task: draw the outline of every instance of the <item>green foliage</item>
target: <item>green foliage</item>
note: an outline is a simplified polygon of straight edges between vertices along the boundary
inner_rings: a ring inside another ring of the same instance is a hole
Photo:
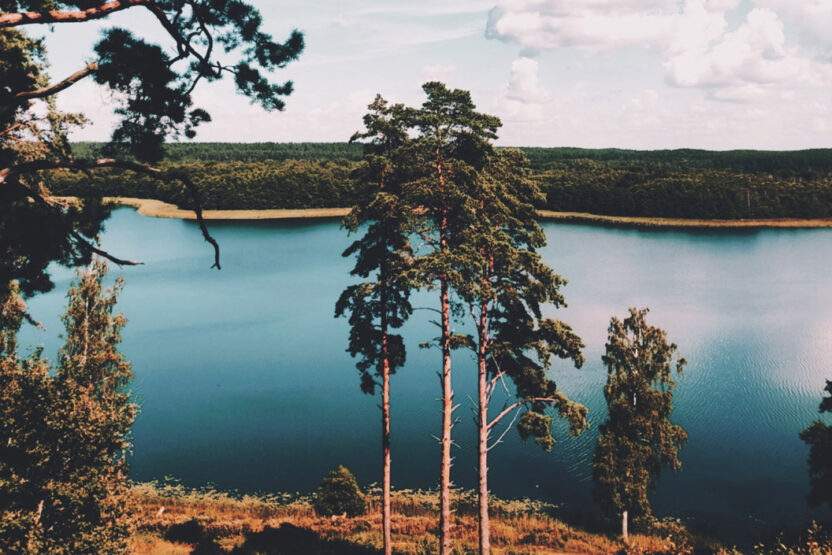
[[[810,505],[815,506],[825,503],[832,508],[832,427],[818,419],[800,433],[800,438],[810,446],[808,461],[810,480],[810,490],[808,501]],[[823,397],[819,407],[819,413],[832,413],[832,381],[827,380],[825,390],[828,396]]]
[[[105,263],[97,263],[84,273],[79,273],[68,295],[68,307],[64,318],[66,341],[59,353],[59,363],[53,372],[37,350],[27,359],[19,358],[15,339],[25,308],[13,286],[2,308],[0,334],[0,513],[0,551],[83,554],[124,552],[130,529],[126,511],[126,453],[129,448],[128,435],[137,411],[127,389],[132,376],[129,364],[117,350],[125,317],[113,313],[121,283],[119,279],[112,290],[104,291],[101,283],[107,271]]]
[[[343,257],[356,256],[356,263],[350,275],[372,280],[349,286],[343,292],[336,304],[335,317],[348,315],[351,328],[348,350],[353,357],[359,357],[357,367],[361,374],[361,390],[372,395],[377,384],[371,370],[375,370],[375,377],[383,376],[385,365],[390,375],[404,364],[406,355],[403,338],[389,331],[400,328],[413,312],[410,300],[411,284],[407,276],[412,264],[413,254],[409,236],[412,230],[413,210],[402,196],[399,178],[400,168],[395,167],[395,151],[407,142],[407,135],[400,121],[401,106],[389,106],[381,97],[377,97],[365,119],[366,133],[355,135],[354,140],[365,139],[366,161],[354,172],[368,194],[344,220],[344,225],[352,234],[363,228],[366,232],[343,252]]]
[[[647,309],[639,310],[631,308],[628,317],[622,321],[613,317],[610,324],[606,353],[602,358],[608,370],[608,378],[604,391],[609,413],[607,421],[600,427],[600,434],[593,459],[594,498],[610,515],[628,510],[633,517],[650,515],[649,493],[654,488],[664,466],[674,471],[682,467],[677,454],[688,435],[681,427],[670,422],[674,382],[671,376],[677,345],[667,342],[665,330],[647,325],[646,319]],[[676,359],[675,366],[678,374],[687,362],[683,359]]]
[[[357,516],[365,513],[367,509],[366,498],[362,493],[353,474],[345,467],[341,465],[332,471],[323,479],[316,492],[313,502],[313,507],[316,513],[321,516],[328,516],[345,514],[350,517]]]
[[[463,279],[457,290],[475,316],[478,335],[469,342],[477,356],[486,360],[488,382],[492,384],[487,396],[491,397],[499,379],[508,378],[514,385],[514,394],[522,401],[523,412],[518,422],[518,431],[523,439],[532,438],[545,449],[551,449],[554,444],[551,428],[552,418],[545,410],[554,406],[560,416],[568,421],[571,434],[576,435],[586,428],[587,408],[568,399],[547,374],[553,356],[572,360],[576,367],[583,365],[582,342],[567,323],[542,316],[541,306],[566,306],[559,288],[567,282],[543,262],[537,250],[546,244],[546,237],[535,218],[534,202],[541,196],[536,184],[528,178],[525,168],[527,161],[522,152],[515,150],[501,150],[493,153],[472,190],[474,204],[478,206],[475,222],[461,233],[459,259],[463,265]]]

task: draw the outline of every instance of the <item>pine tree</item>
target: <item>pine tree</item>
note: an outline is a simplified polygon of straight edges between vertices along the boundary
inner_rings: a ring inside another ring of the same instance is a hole
[[[441,382],[442,386],[442,420],[440,480],[440,554],[449,555],[451,551],[450,527],[451,523],[450,486],[452,432],[454,408],[451,367],[451,351],[459,339],[451,333],[451,290],[461,285],[459,242],[463,232],[474,219],[478,207],[471,194],[473,183],[494,150],[489,141],[495,138],[500,123],[497,118],[477,112],[468,91],[449,89],[440,82],[428,82],[422,86],[427,98],[419,109],[409,109],[406,114],[409,124],[418,134],[405,154],[411,173],[404,187],[413,206],[419,206],[422,211],[422,224],[420,231],[429,251],[417,258],[418,280],[426,287],[439,289],[440,336],[438,342],[442,358]]]
[[[281,110],[286,96],[292,92],[293,82],[273,83],[269,74],[296,59],[304,48],[303,35],[295,30],[281,43],[265,32],[262,16],[254,7],[240,0],[115,0],[0,0],[0,217],[0,282],[16,280],[25,292],[43,292],[53,287],[45,268],[53,261],[68,266],[88,263],[94,253],[121,264],[133,263],[100,250],[96,245],[101,223],[107,214],[96,201],[81,209],[69,209],[51,198],[42,170],[59,169],[88,172],[101,168],[120,168],[186,189],[205,240],[214,246],[214,266],[219,267],[218,246],[203,223],[199,190],[185,173],[164,171],[137,161],[156,162],[163,157],[165,140],[194,137],[198,127],[211,119],[206,110],[193,106],[193,92],[200,83],[231,77],[238,92],[268,110]],[[45,68],[49,64],[43,39],[29,38],[27,28],[74,24],[78,32],[83,32],[79,22],[107,19],[113,13],[125,10],[150,13],[169,42],[165,48],[123,27],[104,28],[89,61],[59,82],[50,82]],[[56,110],[55,96],[88,78],[112,91],[119,104],[114,111],[119,119],[108,146],[94,158],[73,157],[66,131],[84,121],[81,114],[66,114]]]
[[[808,459],[810,482],[810,492],[807,499],[810,506],[816,506],[825,503],[832,509],[832,427],[818,419],[800,433],[800,437],[810,448]],[[827,380],[824,391],[829,395],[822,398],[819,408],[820,413],[832,413],[832,381]]]
[[[614,316],[611,320],[605,354],[602,359],[608,370],[608,379],[604,389],[609,414],[606,422],[600,426],[600,434],[593,460],[594,498],[609,514],[621,514],[623,541],[628,542],[628,516],[649,516],[651,512],[648,494],[654,489],[664,467],[676,470],[682,468],[678,453],[688,436],[681,427],[670,422],[675,383],[671,377],[677,345],[667,342],[665,330],[647,325],[646,316],[648,310],[631,308],[628,317],[622,321]],[[678,374],[687,362],[682,358],[676,358],[675,365]]]
[[[364,140],[366,152],[365,165],[357,172],[360,180],[368,190],[366,200],[354,208],[344,221],[344,226],[352,233],[367,228],[362,238],[352,243],[342,255],[356,257],[356,265],[350,274],[372,280],[347,287],[338,300],[335,311],[336,317],[348,314],[351,328],[348,352],[358,358],[357,367],[361,374],[361,390],[368,394],[374,394],[377,385],[381,387],[383,477],[382,484],[382,526],[384,550],[386,555],[392,554],[391,517],[390,378],[405,362],[405,347],[401,336],[390,331],[401,327],[413,311],[409,301],[411,288],[408,273],[413,257],[409,237],[412,227],[412,210],[401,195],[396,164],[397,153],[408,140],[401,118],[403,108],[399,105],[390,106],[379,95],[369,107],[370,112],[364,117],[366,131],[353,136],[353,140]]]
[[[132,376],[130,365],[117,348],[125,318],[113,312],[122,281],[106,292],[102,286],[107,264],[96,261],[87,271],[79,274],[68,295],[69,303],[64,319],[67,340],[59,353],[59,364],[53,375],[38,351],[27,360],[17,359],[14,342],[9,340],[20,321],[22,309],[19,300],[4,307],[3,354],[0,379],[3,383],[0,425],[0,495],[3,499],[0,532],[2,550],[10,552],[38,552],[62,554],[124,553],[130,528],[126,514],[127,468],[125,457],[129,448],[129,432],[137,411],[127,389]]]
[[[545,235],[535,219],[534,203],[542,200],[539,190],[525,175],[526,158],[520,151],[503,150],[492,154],[489,163],[479,175],[472,192],[479,206],[476,222],[463,232],[461,253],[464,279],[458,290],[474,318],[477,334],[467,342],[474,352],[478,363],[478,385],[477,414],[479,474],[479,550],[483,555],[490,552],[488,500],[488,451],[501,441],[488,445],[492,430],[515,411],[522,411],[517,428],[524,439],[531,437],[547,451],[554,443],[551,429],[552,417],[545,412],[551,406],[569,423],[570,433],[577,434],[586,428],[586,408],[569,400],[547,375],[552,356],[571,359],[577,368],[583,364],[582,342],[566,323],[542,317],[541,305],[566,306],[559,289],[566,282],[543,263],[536,249],[546,245]],[[495,392],[506,387],[505,381],[513,382],[516,401],[506,401],[499,413],[491,419],[487,412]]]

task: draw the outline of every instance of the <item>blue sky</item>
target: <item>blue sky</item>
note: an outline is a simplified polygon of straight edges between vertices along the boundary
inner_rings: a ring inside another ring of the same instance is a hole
[[[343,141],[361,127],[361,117],[376,92],[393,101],[417,105],[423,99],[419,84],[433,78],[470,91],[479,109],[502,118],[500,145],[611,147],[647,149],[688,147],[715,149],[747,148],[792,149],[830,146],[832,117],[832,0],[817,0],[362,0],[259,1],[253,2],[263,13],[266,31],[283,39],[293,27],[305,32],[307,47],[300,59],[274,75],[277,80],[292,79],[296,87],[283,112],[266,113],[235,94],[231,82],[203,85],[195,95],[195,104],[208,109],[215,121],[200,128],[197,141]],[[136,8],[116,14],[107,21],[36,29],[47,38],[54,79],[63,78],[91,58],[91,48],[102,26],[123,25],[169,46],[170,42],[149,14]],[[84,112],[92,123],[72,136],[79,140],[104,140],[112,130],[112,98],[89,80],[60,94],[59,106]]]

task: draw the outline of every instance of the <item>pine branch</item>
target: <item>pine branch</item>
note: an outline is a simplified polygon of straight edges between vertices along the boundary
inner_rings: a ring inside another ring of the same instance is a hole
[[[0,14],[0,28],[12,27],[29,24],[41,24],[75,22],[81,22],[104,18],[115,12],[137,6],[154,4],[153,0],[118,0],[104,3],[99,6],[82,10],[69,11],[65,10],[51,10],[40,12],[28,12],[6,13]]]
[[[14,98],[18,100],[27,100],[47,97],[53,95],[66,89],[73,85],[80,80],[98,70],[98,62],[92,62],[82,69],[74,73],[59,83],[49,86],[31,91],[26,91],[17,93]]]
[[[215,254],[213,268],[221,269],[219,245],[208,231],[203,217],[199,192],[195,184],[186,176],[180,173],[168,172],[147,165],[125,160],[103,158],[94,160],[41,160],[23,163],[6,168],[0,169],[0,185],[14,180],[17,176],[42,170],[63,169],[86,170],[111,167],[125,169],[146,175],[167,183],[174,181],[181,181],[190,194],[194,205],[193,209],[204,240],[213,246]],[[103,252],[98,253],[94,246],[90,245],[91,250],[119,264],[127,264],[127,261],[120,261]],[[29,195],[36,195],[29,190]]]

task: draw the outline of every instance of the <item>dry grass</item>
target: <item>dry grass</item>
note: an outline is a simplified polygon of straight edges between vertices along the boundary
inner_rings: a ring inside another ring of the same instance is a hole
[[[182,553],[182,541],[187,541],[227,552],[252,546],[259,532],[264,536],[285,524],[292,526],[281,528],[299,534],[304,533],[302,546],[284,552],[374,554],[381,548],[379,490],[369,491],[370,509],[366,515],[353,518],[341,517],[325,518],[315,515],[308,498],[287,495],[235,496],[210,490],[188,490],[177,485],[136,484],[133,492],[137,533],[131,544],[135,553]],[[551,516],[556,507],[532,500],[507,501],[495,499],[492,506],[491,540],[494,554],[604,554],[621,552],[623,545],[614,538],[585,532],[563,523]],[[413,554],[436,553],[437,495],[432,492],[403,490],[394,492],[392,528],[395,553]],[[477,526],[474,494],[460,491],[455,498],[454,546],[458,553],[474,553],[477,546]],[[675,553],[671,540],[636,535],[631,538],[629,553]],[[176,531],[189,530],[190,538],[176,537]],[[167,542],[163,539],[179,540],[179,544]]]
[[[608,225],[616,225],[645,228],[677,228],[700,229],[727,228],[748,228],[752,229],[771,228],[825,228],[832,227],[832,219],[757,219],[735,220],[716,220],[669,218],[626,217],[598,215],[588,213],[566,212],[558,212],[546,210],[538,210],[538,214],[541,219]]]

